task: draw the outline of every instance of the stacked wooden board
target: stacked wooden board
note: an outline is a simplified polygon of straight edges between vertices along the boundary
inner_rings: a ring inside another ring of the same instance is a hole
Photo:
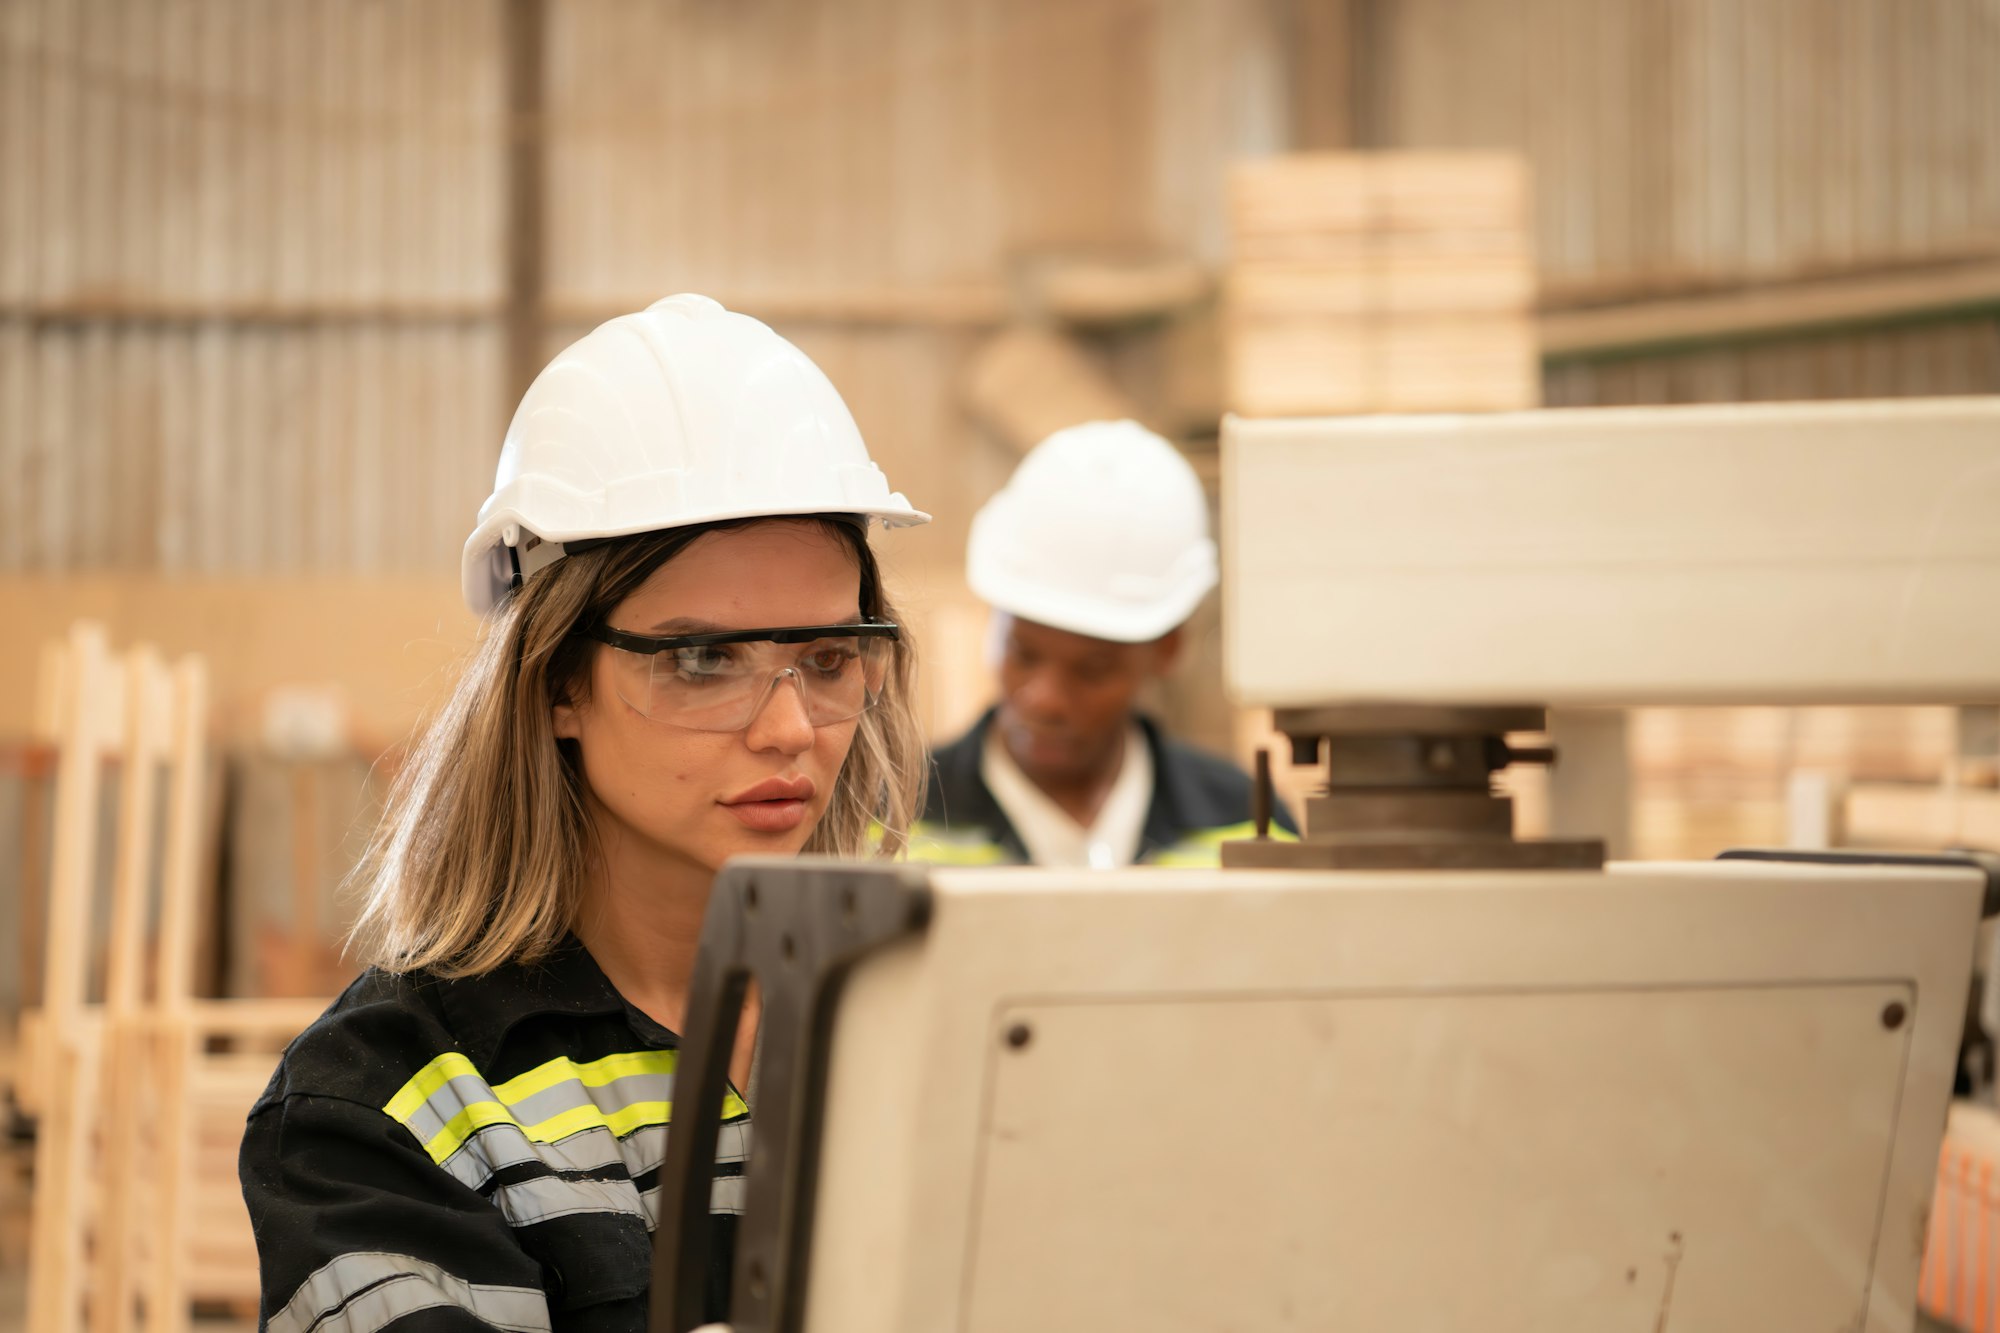
[[[1233,171],[1230,201],[1234,246],[1226,283],[1226,354],[1231,410],[1257,416],[1517,409],[1539,405],[1540,387],[1533,315],[1535,276],[1530,230],[1528,170],[1520,156],[1503,153],[1380,153],[1301,153],[1241,163]]]
[[[1996,1195],[1996,1169],[2000,1167],[2000,1115],[1988,1106],[1957,1100],[1951,1107],[1928,1224],[1917,1302],[1927,1314],[1967,1333],[1993,1333],[2000,1328],[2000,1195]]]

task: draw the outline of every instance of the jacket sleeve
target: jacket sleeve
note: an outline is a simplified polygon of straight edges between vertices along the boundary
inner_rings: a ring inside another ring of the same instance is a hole
[[[424,1330],[498,1330],[523,1333],[552,1327],[540,1264],[522,1251],[498,1207],[435,1164],[407,1130],[378,1108],[333,1096],[290,1092],[269,1096],[250,1115],[240,1155],[240,1177],[257,1244],[262,1285],[260,1329],[275,1333],[419,1333]]]

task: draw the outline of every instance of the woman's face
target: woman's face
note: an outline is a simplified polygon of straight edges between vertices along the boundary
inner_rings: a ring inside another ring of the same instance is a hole
[[[791,854],[801,849],[825,812],[859,720],[813,726],[799,690],[784,680],[767,692],[746,730],[727,732],[697,730],[648,717],[627,700],[645,697],[631,685],[631,672],[644,658],[599,646],[591,658],[587,699],[555,708],[556,734],[577,741],[601,836],[609,843],[630,837],[644,846],[606,851],[619,861],[631,850],[714,870],[733,854]],[[748,629],[847,624],[859,619],[860,570],[848,544],[817,521],[776,519],[703,535],[664,564],[607,617],[612,628],[658,636]]]

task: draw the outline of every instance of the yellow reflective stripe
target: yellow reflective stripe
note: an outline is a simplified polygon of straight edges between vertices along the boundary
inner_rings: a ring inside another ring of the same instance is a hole
[[[423,1145],[427,1154],[438,1164],[443,1164],[475,1131],[496,1124],[518,1124],[506,1107],[495,1101],[481,1101],[468,1106],[444,1125],[434,1136]]]
[[[1254,839],[1257,833],[1254,822],[1245,822],[1193,831],[1147,858],[1147,864],[1170,867],[1211,867],[1219,865],[1220,845],[1228,841]],[[1274,821],[1268,829],[1271,841],[1297,842],[1297,835],[1283,828]]]
[[[1256,838],[1256,825],[1251,820],[1235,824],[1199,830],[1186,835],[1174,845],[1218,846],[1226,841]],[[1272,841],[1298,841],[1297,836],[1274,821],[1269,825],[1269,836]]]
[[[671,1123],[672,1101],[652,1100],[631,1103],[608,1114],[589,1100],[530,1125],[522,1123],[511,1110],[528,1099],[570,1081],[586,1087],[605,1087],[627,1076],[664,1076],[677,1072],[677,1051],[622,1052],[580,1065],[563,1056],[544,1063],[496,1087],[487,1087],[488,1096],[469,1101],[422,1145],[433,1161],[442,1164],[478,1130],[495,1125],[513,1125],[532,1142],[553,1143],[590,1128],[605,1127],[620,1139],[640,1128]],[[385,1113],[408,1127],[412,1116],[452,1079],[469,1076],[484,1084],[483,1076],[462,1052],[446,1052],[423,1067],[384,1107]],[[721,1115],[725,1121],[748,1117],[749,1108],[733,1089],[726,1092]]]
[[[996,846],[976,847],[958,847],[945,844],[927,843],[913,843],[908,851],[907,859],[914,862],[954,866],[994,866],[1007,864],[1010,859],[1002,848]]]
[[[433,1060],[408,1081],[384,1108],[385,1112],[400,1122],[404,1122],[435,1093],[453,1078],[465,1075],[479,1076],[479,1072],[469,1059],[459,1052],[447,1052]]]
[[[588,1087],[601,1087],[629,1075],[673,1075],[677,1070],[678,1050],[618,1053],[578,1065],[566,1057],[559,1057],[493,1088],[497,1097],[510,1105],[572,1079]]]
[[[906,855],[908,860],[962,866],[1007,864],[1011,859],[1006,850],[982,833],[954,832],[948,825],[919,819],[911,825]]]

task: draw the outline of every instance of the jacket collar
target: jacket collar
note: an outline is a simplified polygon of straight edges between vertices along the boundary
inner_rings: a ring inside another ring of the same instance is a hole
[[[981,765],[986,739],[997,713],[997,705],[989,707],[960,740],[934,751],[933,794],[927,805],[935,809],[937,818],[954,828],[982,828],[1015,861],[1026,862],[1028,858],[1024,842],[983,779]]]
[[[676,1036],[626,1001],[614,988],[582,943],[570,934],[550,955],[531,963],[509,963],[484,974],[443,983],[441,1003],[468,1056],[477,1067],[488,1068],[510,1032],[522,1022],[546,1014],[573,1018],[624,1014],[638,1036],[653,1047],[676,1046]]]
[[[985,783],[980,768],[986,737],[997,714],[997,705],[990,706],[961,739],[935,753],[937,796],[942,818],[952,826],[982,826],[1016,861],[1028,861],[1025,845]],[[1132,714],[1150,750],[1155,781],[1142,827],[1140,859],[1179,840],[1190,828],[1188,811],[1201,803],[1186,789],[1187,773],[1169,758],[1166,740],[1157,724],[1144,713]]]

